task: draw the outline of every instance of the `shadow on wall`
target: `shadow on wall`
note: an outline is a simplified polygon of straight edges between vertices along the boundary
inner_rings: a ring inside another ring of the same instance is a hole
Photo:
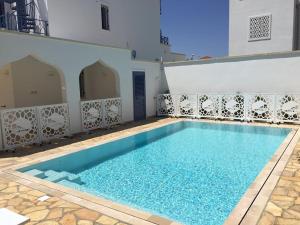
[[[103,99],[120,97],[120,89],[119,78],[118,73],[111,68],[107,66],[103,63],[98,61],[91,65],[84,68],[81,72],[79,77],[80,91],[81,100],[90,100]]]
[[[58,104],[63,103],[65,100],[64,76],[58,69],[32,56],[28,56],[4,66],[0,70],[0,108],[14,108]]]

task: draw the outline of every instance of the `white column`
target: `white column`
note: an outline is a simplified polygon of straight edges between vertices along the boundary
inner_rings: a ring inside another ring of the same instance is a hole
[[[81,122],[80,101],[79,79],[79,73],[77,76],[77,71],[71,70],[67,70],[69,71],[64,71],[65,79],[65,83],[66,99],[69,107],[70,121],[70,128],[71,134],[73,134],[78,133],[82,131]]]

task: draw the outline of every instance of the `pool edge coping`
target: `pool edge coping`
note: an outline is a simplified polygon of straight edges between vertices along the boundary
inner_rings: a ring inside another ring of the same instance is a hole
[[[77,191],[73,189],[65,187],[61,185],[33,177],[23,173],[16,171],[18,169],[73,153],[91,148],[100,145],[149,131],[172,124],[184,121],[189,121],[207,123],[229,124],[234,125],[243,125],[269,127],[286,128],[292,129],[281,145],[276,151],[269,162],[266,165],[257,178],[249,187],[241,199],[232,212],[227,218],[225,222],[226,225],[233,224],[241,224],[246,217],[253,204],[248,204],[248,208],[245,204],[240,205],[242,201],[248,200],[248,202],[255,203],[257,195],[258,196],[268,180],[273,173],[273,171],[281,160],[287,149],[291,149],[289,156],[286,161],[279,175],[277,175],[279,179],[281,173],[285,167],[295,147],[289,145],[294,141],[296,146],[300,136],[299,128],[292,125],[285,125],[281,126],[262,123],[245,123],[233,121],[222,121],[198,120],[179,118],[181,119],[177,119],[160,122],[150,127],[143,127],[143,124],[140,130],[136,131],[129,131],[133,128],[122,130],[122,133],[117,137],[109,137],[105,140],[93,141],[94,138],[69,145],[65,145],[69,148],[62,153],[54,153],[46,156],[42,156],[24,163],[20,163],[7,169],[3,168],[3,173],[17,177],[17,181],[25,185],[36,184],[37,188],[48,189],[50,192],[54,190],[63,193],[62,199],[69,201],[100,212],[108,215],[132,224],[140,225],[145,224],[161,224],[165,225],[167,224],[178,225],[179,223],[170,220],[157,215],[141,210],[100,197],[86,193]],[[262,185],[257,187],[255,197],[249,200],[248,191],[258,184],[257,179],[263,179],[260,182],[264,181]],[[239,220],[230,220],[236,213],[237,210],[241,215]],[[261,209],[262,212],[269,198],[267,198]],[[275,182],[274,186],[269,192],[269,197],[270,196],[277,182]],[[88,147],[81,145],[87,141]],[[259,177],[266,172],[268,176]],[[63,147],[59,147],[52,150],[58,150]],[[271,164],[275,164],[273,167],[269,168]],[[257,218],[256,224],[261,216]],[[277,160],[273,161],[276,155]],[[298,139],[295,141],[296,134]],[[241,214],[241,211],[245,211],[246,212]],[[282,155],[278,155],[281,151]]]

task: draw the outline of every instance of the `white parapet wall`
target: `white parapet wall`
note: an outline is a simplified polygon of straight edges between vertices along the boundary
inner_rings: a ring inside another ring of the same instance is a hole
[[[165,64],[162,87],[163,93],[180,94],[217,93],[234,93],[238,92],[247,93],[265,93],[282,94],[289,93],[300,94],[300,51],[295,52],[277,53],[272,54],[234,57],[229,57],[216,59],[170,63]]]

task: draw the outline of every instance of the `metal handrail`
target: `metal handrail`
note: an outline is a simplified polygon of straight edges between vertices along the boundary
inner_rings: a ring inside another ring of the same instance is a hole
[[[37,19],[31,18],[25,17],[27,16],[18,16],[14,14],[8,14],[6,15],[0,15],[0,28],[22,32],[27,33],[31,33],[38,34],[42,35],[49,36],[48,27],[48,21]],[[34,24],[32,28],[28,29],[27,29],[23,27],[19,27],[18,21],[20,22],[21,20],[21,24],[25,24],[28,20],[29,18]]]

